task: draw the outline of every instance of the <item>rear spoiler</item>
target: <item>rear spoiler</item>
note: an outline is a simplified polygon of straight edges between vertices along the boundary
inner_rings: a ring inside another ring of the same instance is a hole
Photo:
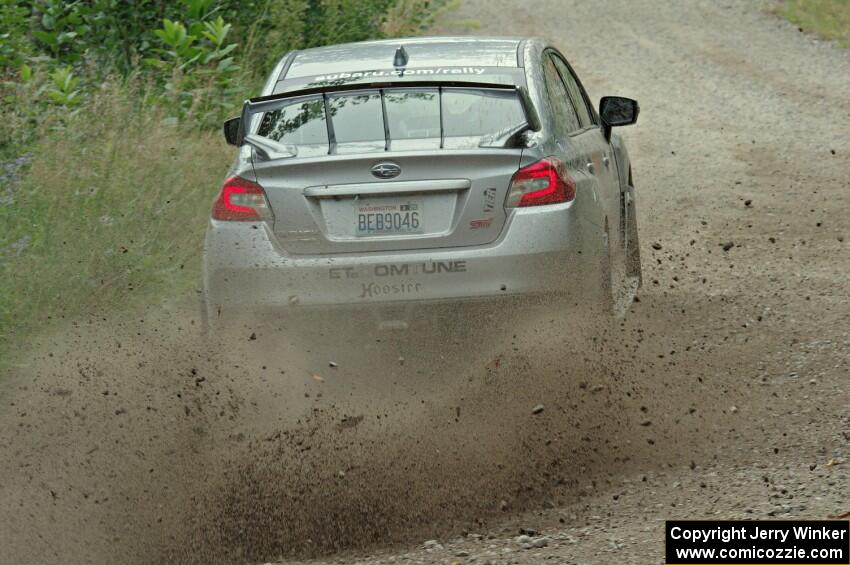
[[[537,132],[541,129],[540,119],[526,88],[521,86],[493,83],[462,81],[413,81],[409,82],[380,82],[339,85],[327,85],[248,99],[244,103],[234,145],[240,146],[244,144],[247,135],[246,128],[254,115],[273,111],[284,106],[283,101],[293,98],[319,94],[323,95],[327,105],[327,93],[367,90],[380,90],[383,95],[383,89],[394,88],[402,88],[406,89],[428,87],[441,89],[446,87],[455,88],[465,88],[494,89],[517,92],[526,117],[527,129]],[[331,146],[336,142],[331,138]],[[440,120],[442,128],[442,114]]]

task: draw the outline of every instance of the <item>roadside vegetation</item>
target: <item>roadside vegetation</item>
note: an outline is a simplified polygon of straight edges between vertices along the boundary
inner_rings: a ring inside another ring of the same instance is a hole
[[[780,10],[783,16],[793,23],[799,26],[802,31],[814,33],[825,39],[834,40],[844,47],[850,47],[850,1],[846,0],[784,0]]]
[[[266,74],[286,50],[380,37],[414,35],[427,26],[440,0],[149,0],[145,2],[34,0],[0,0],[0,275],[0,365],[12,345],[22,345],[31,334],[57,321],[112,307],[127,307],[142,300],[156,302],[185,294],[198,284],[199,255],[208,208],[234,153],[221,139],[220,121],[238,112],[242,100],[258,91]]]

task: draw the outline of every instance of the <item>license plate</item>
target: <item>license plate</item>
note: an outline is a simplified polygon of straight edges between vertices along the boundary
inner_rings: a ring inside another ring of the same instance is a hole
[[[355,233],[357,237],[371,236],[417,234],[423,233],[423,218],[424,208],[422,200],[409,199],[389,202],[359,200],[355,202]]]

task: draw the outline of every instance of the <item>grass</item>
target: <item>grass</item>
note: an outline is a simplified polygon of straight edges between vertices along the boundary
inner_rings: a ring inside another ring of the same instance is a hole
[[[783,16],[806,32],[812,32],[825,39],[836,41],[844,47],[850,47],[850,0],[785,0],[780,10]]]
[[[184,293],[198,283],[200,249],[209,206],[234,154],[217,132],[203,132],[169,124],[158,111],[141,103],[141,96],[130,87],[109,84],[93,94],[91,100],[75,114],[59,114],[44,121],[38,143],[32,147],[30,168],[11,194],[13,201],[0,203],[0,323],[0,346],[22,341],[32,330],[48,326],[58,319],[130,305],[134,301],[167,298],[168,294]]]
[[[63,319],[72,320],[91,314],[121,311],[186,295],[199,285],[200,257],[204,228],[212,201],[234,155],[218,131],[204,131],[191,116],[176,124],[133,83],[141,73],[132,73],[129,79],[108,81],[99,87],[87,84],[79,105],[64,107],[44,103],[50,85],[45,73],[34,72],[32,80],[20,80],[16,72],[0,73],[0,225],[0,367],[14,348],[25,346],[30,337],[54,326]],[[454,6],[450,0],[396,0],[380,22],[381,36],[408,36],[424,33],[439,13]],[[177,92],[192,96],[195,101],[228,102],[206,92]],[[250,91],[250,75],[236,81]],[[82,69],[82,79],[100,76]]]

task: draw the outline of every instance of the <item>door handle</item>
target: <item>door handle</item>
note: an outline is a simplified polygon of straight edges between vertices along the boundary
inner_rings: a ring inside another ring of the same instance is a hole
[[[604,155],[602,159],[603,163],[607,169],[609,166],[610,160],[607,154],[605,155]]]
[[[591,174],[595,174],[595,168],[593,163],[591,162],[587,162],[586,166],[589,173]]]

